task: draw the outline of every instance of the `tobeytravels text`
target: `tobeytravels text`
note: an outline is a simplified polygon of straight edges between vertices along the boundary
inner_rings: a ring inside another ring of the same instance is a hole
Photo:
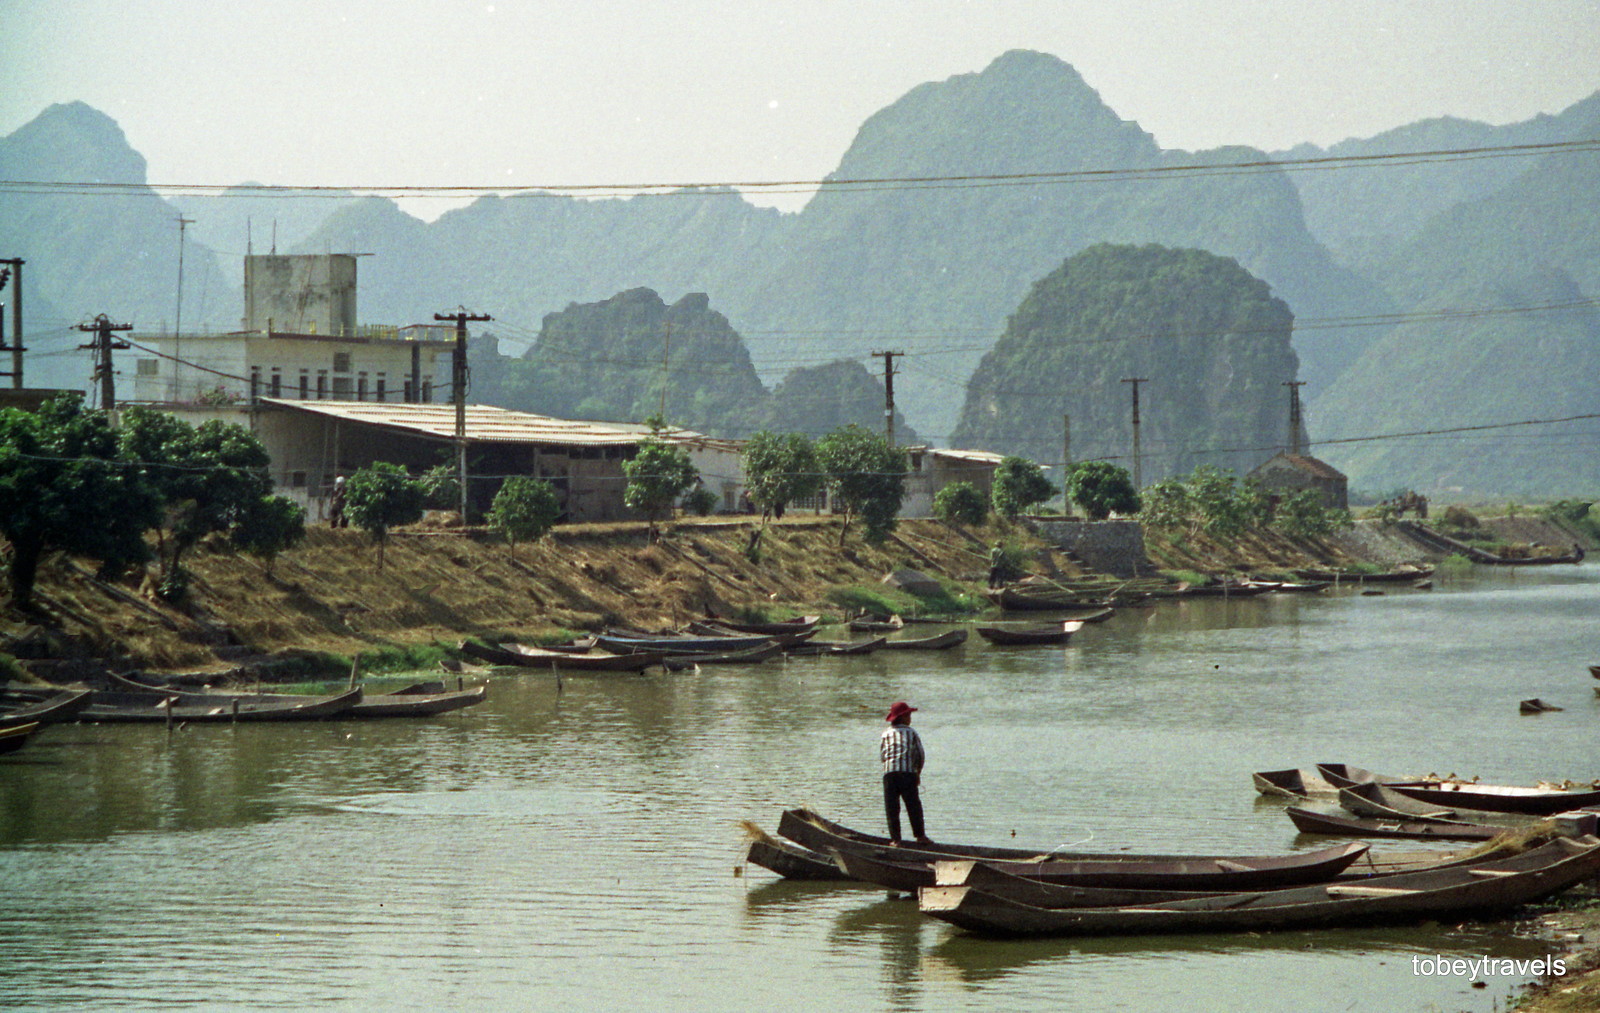
[[[1477,957],[1471,958],[1450,958],[1442,956],[1421,957],[1413,956],[1413,975],[1442,976],[1471,976],[1475,978],[1493,975],[1517,976],[1544,975],[1560,977],[1566,973],[1564,958],[1559,957],[1548,957],[1531,960],[1518,960],[1506,958]]]

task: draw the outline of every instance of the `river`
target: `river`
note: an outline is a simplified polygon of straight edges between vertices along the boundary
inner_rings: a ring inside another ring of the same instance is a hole
[[[1336,760],[1396,773],[1456,773],[1502,783],[1596,776],[1596,700],[1585,665],[1600,661],[1595,625],[1600,568],[1475,572],[1422,591],[1187,601],[1120,613],[1061,648],[993,648],[976,639],[950,652],[805,659],[646,677],[497,677],[483,706],[431,720],[289,726],[56,726],[0,766],[0,1007],[161,1009],[996,1010],[1491,1011],[1525,978],[1419,976],[1415,957],[1539,957],[1547,949],[1495,925],[1106,940],[987,941],[919,915],[914,903],[857,885],[788,883],[743,862],[742,819],[774,831],[781,809],[802,804],[872,831],[883,821],[875,745],[889,702],[909,699],[930,754],[923,793],[934,838],[1110,850],[1264,853],[1324,847],[1330,839],[1299,837],[1276,803],[1254,794],[1250,772]],[[1522,717],[1517,700],[1537,696],[1567,709]]]

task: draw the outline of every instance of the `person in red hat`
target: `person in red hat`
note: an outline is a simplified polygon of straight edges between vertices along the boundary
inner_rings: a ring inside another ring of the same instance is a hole
[[[901,844],[900,806],[903,798],[914,838],[919,843],[930,843],[924,829],[923,812],[919,795],[920,775],[925,759],[925,751],[920,737],[910,726],[911,714],[918,709],[901,700],[891,706],[886,718],[889,724],[880,737],[880,758],[882,762],[885,806],[890,839],[893,845]]]

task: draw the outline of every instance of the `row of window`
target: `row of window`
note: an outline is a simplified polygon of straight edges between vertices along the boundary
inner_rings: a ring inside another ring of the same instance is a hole
[[[359,372],[353,382],[350,376],[334,376],[330,379],[327,370],[317,370],[314,399],[364,400],[382,401],[389,400],[386,373],[378,373],[374,379],[374,385],[369,391],[369,378],[366,372]],[[260,367],[251,367],[251,398],[263,396],[282,398],[285,390],[281,370],[273,367],[269,379],[263,384]],[[431,403],[433,390],[432,379],[423,379],[419,399],[409,380],[403,383],[403,401]],[[297,394],[299,400],[313,399],[309,370],[300,370]]]

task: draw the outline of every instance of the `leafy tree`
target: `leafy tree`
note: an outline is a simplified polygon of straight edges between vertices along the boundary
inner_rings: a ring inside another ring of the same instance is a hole
[[[1090,520],[1104,520],[1113,512],[1126,515],[1140,511],[1141,501],[1127,470],[1105,461],[1091,461],[1078,464],[1071,469],[1066,480],[1067,490],[1072,500],[1081,505]]]
[[[400,465],[386,462],[376,462],[370,467],[359,470],[347,480],[345,514],[352,523],[366,530],[379,547],[378,568],[382,569],[388,531],[391,527],[414,522],[423,515],[423,484],[411,477]]]
[[[271,460],[259,439],[240,425],[211,420],[195,428],[170,415],[147,408],[135,407],[124,410],[120,438],[123,456],[143,463],[144,479],[164,501],[165,517],[158,534],[164,580],[177,582],[183,554],[200,539],[214,532],[229,532],[242,523],[272,495],[272,483],[267,470]]]
[[[657,519],[667,514],[681,495],[693,486],[699,476],[686,449],[663,440],[666,424],[661,415],[655,414],[646,419],[652,434],[640,440],[636,456],[621,466],[629,481],[624,494],[625,505],[646,513],[651,534],[655,536]]]
[[[1238,484],[1232,472],[1209,465],[1197,466],[1188,481],[1191,497],[1202,528],[1205,532],[1222,537],[1235,537],[1253,528],[1265,525],[1268,515],[1268,500],[1257,482],[1251,479]]]
[[[490,525],[506,533],[513,558],[518,539],[536,541],[551,529],[562,511],[555,491],[549,482],[529,476],[514,476],[505,480],[492,502],[489,517]]]
[[[1167,478],[1145,489],[1141,495],[1140,520],[1152,528],[1171,530],[1187,525],[1192,519],[1194,507],[1188,486],[1179,478]]]
[[[940,489],[934,498],[934,515],[946,521],[954,521],[974,526],[983,524],[987,518],[990,502],[977,487],[968,482],[953,482]]]
[[[864,535],[869,543],[881,542],[895,527],[895,519],[905,495],[906,458],[904,452],[889,445],[886,438],[852,424],[837,428],[817,441],[817,453],[832,489],[834,504],[845,508],[845,522],[840,535],[841,546],[853,517],[859,514],[864,524]]]
[[[1059,490],[1045,478],[1039,465],[1022,457],[1008,456],[1003,458],[994,475],[992,494],[995,511],[1012,520],[1029,508],[1052,498]]]
[[[1280,502],[1273,521],[1274,525],[1286,534],[1296,537],[1319,537],[1328,535],[1339,529],[1350,525],[1349,515],[1345,511],[1327,508],[1320,493],[1310,488],[1286,497]]]
[[[230,536],[232,543],[242,550],[263,560],[266,571],[270,574],[277,554],[299,543],[305,536],[305,510],[299,504],[280,496],[267,496],[246,510]]]
[[[118,440],[103,412],[85,410],[79,396],[52,399],[35,412],[12,409],[0,410],[0,532],[11,545],[9,572],[12,602],[21,608],[30,606],[39,562],[46,551],[56,549],[90,556],[113,570],[149,558],[143,532],[159,522],[159,498],[134,468],[117,459]]]
[[[424,503],[425,508],[437,510],[456,510],[460,508],[461,502],[460,484],[455,470],[448,463],[441,463],[426,470],[419,478],[423,491]]]
[[[779,513],[794,500],[814,495],[822,486],[824,479],[815,444],[802,433],[780,435],[764,430],[756,433],[746,442],[743,453],[746,487],[752,501],[762,512],[763,524],[773,513]]]

